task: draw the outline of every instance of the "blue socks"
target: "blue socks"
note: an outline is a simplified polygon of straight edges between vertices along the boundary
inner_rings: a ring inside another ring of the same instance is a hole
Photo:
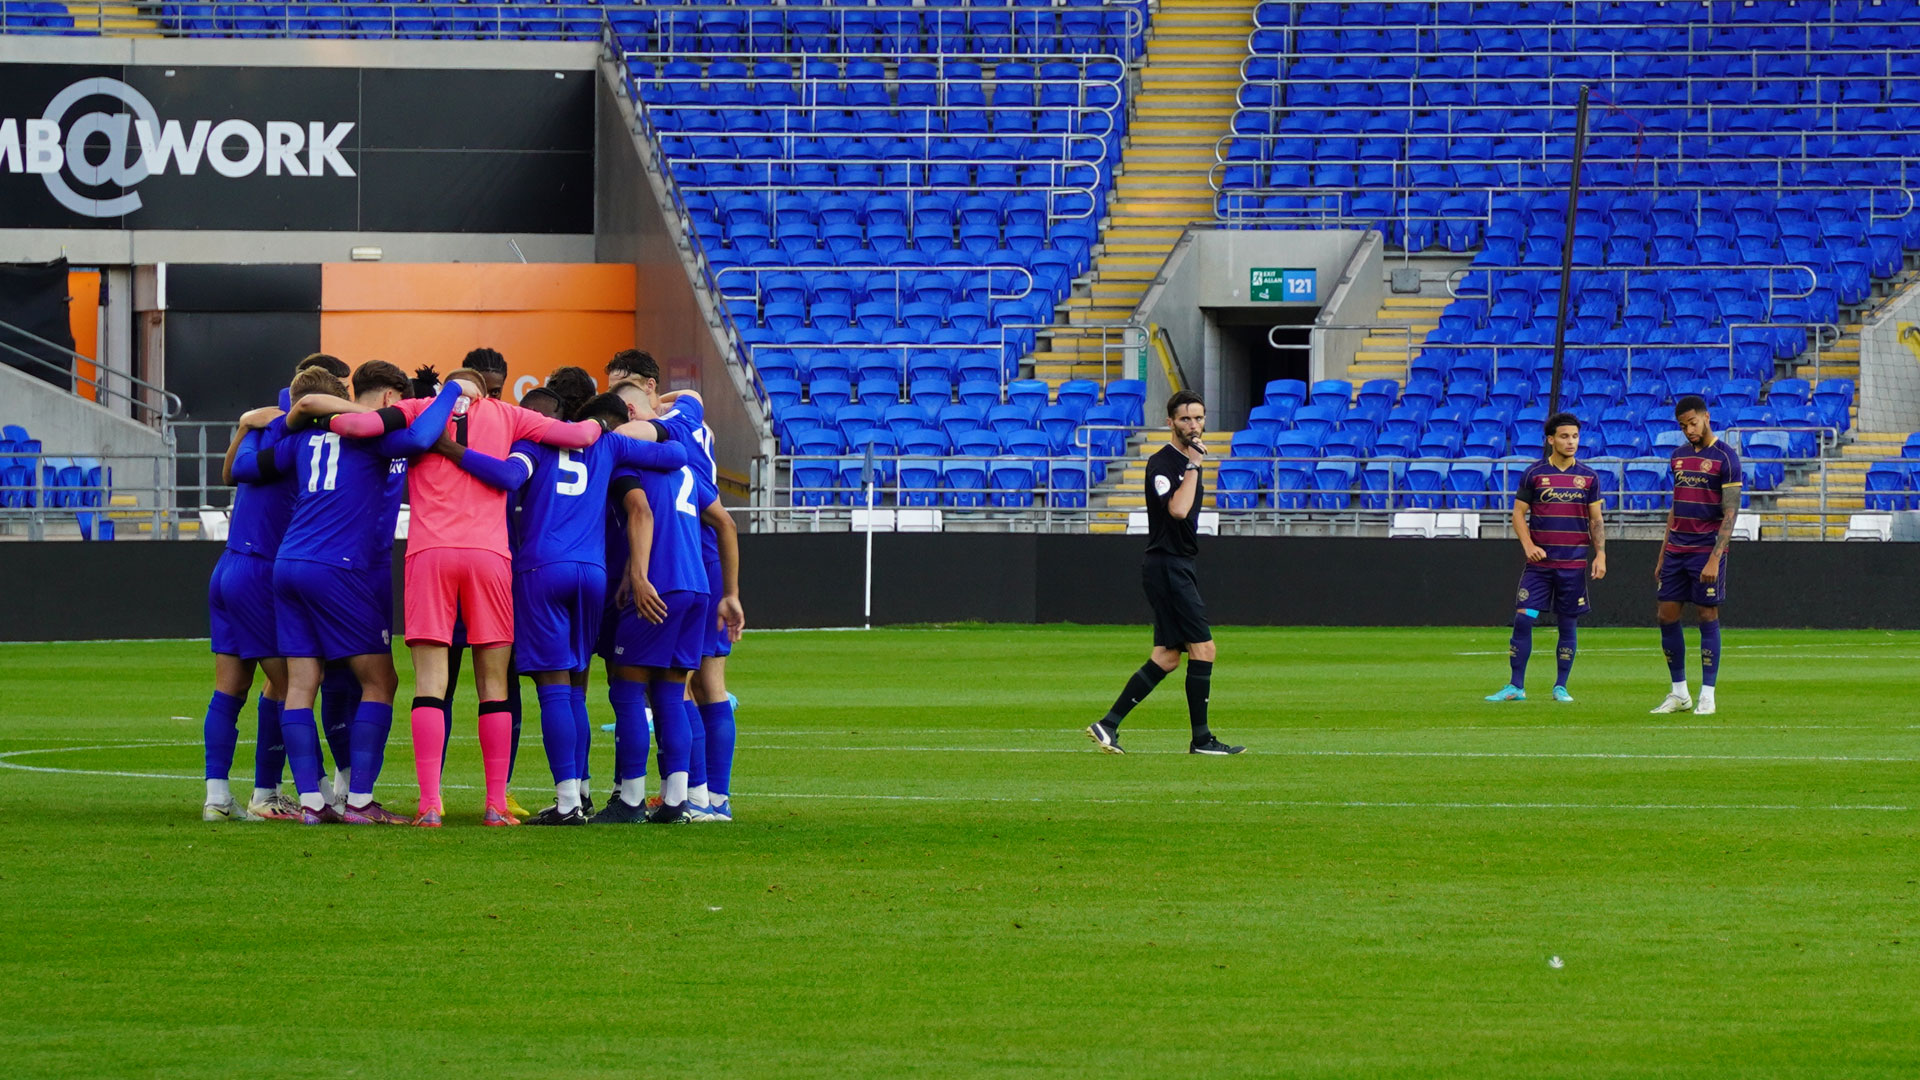
[[[1686,678],[1685,670],[1686,648],[1683,629],[1679,622],[1660,624],[1662,647],[1669,669],[1672,682],[1676,684],[1683,683]]]
[[[382,704],[362,701],[356,709],[352,727],[349,789],[351,793],[370,795],[381,770],[393,720],[393,707],[391,703]]]
[[[661,680],[649,684],[649,693],[660,751],[661,798],[667,805],[679,805],[685,801],[686,776],[689,772],[692,735],[687,711],[683,706],[686,690],[684,683]]]
[[[264,790],[278,789],[287,757],[281,730],[283,702],[271,699],[262,694],[257,701],[258,716],[256,741],[254,787]]]
[[[698,711],[706,739],[707,779],[711,802],[724,802],[730,789],[730,779],[736,739],[736,727],[731,699],[698,707]]]
[[[697,712],[697,707],[689,698],[682,698],[681,709],[685,716],[690,737],[689,752],[688,783],[690,788],[700,787],[708,783],[706,736],[703,723]]]
[[[575,731],[576,767],[575,778],[584,781],[590,778],[590,753],[592,728],[588,712],[585,687],[569,687],[571,698],[571,707]]]
[[[203,735],[205,755],[205,780],[226,780],[229,776],[238,741],[238,717],[245,699],[216,690],[212,695],[204,718]]]
[[[612,679],[608,683],[608,694],[615,716],[615,782],[638,779],[646,775],[649,740],[645,711],[648,684]]]
[[[327,667],[320,688],[320,725],[325,737],[327,749],[336,770],[349,768],[351,763],[352,730],[361,692],[359,684],[349,668],[343,665]]]
[[[323,774],[319,733],[312,708],[299,709],[284,709],[281,718],[282,734],[288,759],[296,786],[302,796],[319,796]]]
[[[1715,687],[1721,652],[1720,623],[1716,620],[1700,622],[1701,652],[1703,674],[1702,681],[1704,687]]]
[[[1557,666],[1556,685],[1564,688],[1567,684],[1577,651],[1577,619],[1570,615],[1561,615],[1558,619],[1559,636],[1556,657]]]
[[[1532,635],[1537,619],[1525,610],[1515,612],[1510,649],[1511,675],[1509,684],[1523,689],[1525,676],[1532,649]]]
[[[542,739],[553,779],[556,785],[577,778],[579,756],[576,744],[578,735],[570,685],[540,685],[537,690]]]

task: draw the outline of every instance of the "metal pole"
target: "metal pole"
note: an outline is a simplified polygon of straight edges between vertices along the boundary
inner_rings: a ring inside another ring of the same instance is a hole
[[[874,498],[874,481],[870,474],[866,484],[866,511],[865,576],[863,614],[863,628],[871,630],[873,567]]]
[[[1567,313],[1571,286],[1572,258],[1576,232],[1577,211],[1588,123],[1589,87],[1582,84],[1577,105],[1576,124],[1564,235],[1550,388],[1549,415],[1559,411],[1563,378]]]

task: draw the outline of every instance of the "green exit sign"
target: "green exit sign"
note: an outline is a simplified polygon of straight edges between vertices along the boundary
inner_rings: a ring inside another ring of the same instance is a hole
[[[1257,302],[1276,302],[1317,303],[1317,271],[1313,269],[1283,268],[1253,268],[1250,272],[1250,300]]]

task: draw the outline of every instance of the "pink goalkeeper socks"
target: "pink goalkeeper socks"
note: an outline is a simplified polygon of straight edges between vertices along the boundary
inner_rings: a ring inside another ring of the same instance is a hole
[[[442,812],[441,791],[441,772],[446,736],[442,714],[438,706],[416,706],[410,712],[410,726],[416,766],[417,781],[420,791],[419,809],[421,813]]]
[[[502,813],[506,813],[506,798],[512,736],[512,721],[509,712],[501,711],[483,711],[479,717],[479,739],[485,776],[487,806]],[[490,707],[496,703],[485,703]]]

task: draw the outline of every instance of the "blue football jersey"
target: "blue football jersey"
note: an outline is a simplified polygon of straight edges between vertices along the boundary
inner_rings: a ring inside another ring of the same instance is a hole
[[[717,486],[717,467],[713,452],[713,435],[711,429],[703,424],[694,435],[695,448],[688,463],[694,468],[698,488],[695,500],[697,506],[702,510],[720,497]],[[719,548],[716,529],[703,522],[701,527],[703,557],[706,562],[715,563],[719,562]]]
[[[699,510],[695,503],[698,485],[693,467],[685,466],[671,471],[640,471],[625,467],[615,471],[616,491],[622,487],[618,482],[633,478],[646,496],[654,525],[647,580],[661,593],[679,590],[706,592],[708,588],[700,532]],[[625,517],[617,510],[609,524],[609,569],[617,565],[624,572],[625,556],[616,559],[617,549],[625,546]]]
[[[408,460],[404,458],[393,458],[389,467],[379,522],[370,539],[372,546],[370,555],[373,565],[390,566],[399,512],[407,497],[407,480]]]
[[[318,429],[299,433],[282,445],[281,454],[290,456],[295,478],[295,502],[292,518],[279,550],[280,559],[315,562],[355,569],[378,565],[370,558],[374,539],[382,520],[391,459],[380,451],[376,442],[346,438]]]
[[[278,444],[289,437],[283,419],[276,419],[264,429],[249,431],[243,438],[234,463],[237,485],[231,509],[226,550],[274,559],[292,515],[295,495],[292,477],[268,468],[264,472],[258,467],[262,453],[270,463]]]
[[[530,478],[519,488],[519,516],[514,558],[516,571],[570,561],[604,568],[607,552],[606,528],[608,487],[617,470],[677,470],[687,463],[686,448],[677,442],[652,443],[609,432],[585,450],[557,449],[526,441],[515,442],[509,459],[525,465]]]

